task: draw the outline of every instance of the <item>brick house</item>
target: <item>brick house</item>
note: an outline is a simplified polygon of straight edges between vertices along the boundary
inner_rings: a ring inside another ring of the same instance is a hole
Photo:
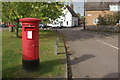
[[[97,19],[99,15],[102,15],[103,16],[107,14],[113,15],[114,13],[119,11],[120,7],[120,5],[116,2],[86,2],[85,9],[86,7],[85,12],[85,20],[86,26],[90,25],[88,26],[93,25],[97,25],[98,19]]]

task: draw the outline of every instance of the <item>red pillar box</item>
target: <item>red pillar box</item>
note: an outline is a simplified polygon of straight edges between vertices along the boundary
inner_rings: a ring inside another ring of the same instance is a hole
[[[24,19],[20,19],[18,20],[22,22],[22,50],[23,56],[22,54],[23,58],[22,56],[22,62],[23,70],[27,71],[31,71],[36,70],[37,66],[38,68],[39,62],[39,22],[42,20],[35,18],[22,18]]]
[[[9,32],[13,32],[13,27],[15,27],[15,25],[11,24],[12,25],[8,25],[9,28]]]

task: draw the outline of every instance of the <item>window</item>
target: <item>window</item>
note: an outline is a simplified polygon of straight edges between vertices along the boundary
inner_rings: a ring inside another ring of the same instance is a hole
[[[96,17],[93,21],[94,24],[97,24],[98,23],[98,19]]]
[[[54,23],[52,22],[54,21],[50,21],[50,24]]]
[[[68,22],[67,20],[67,24],[68,26]]]
[[[115,5],[114,10],[116,10],[116,6]]]
[[[110,11],[118,11],[118,6],[116,5],[110,5]]]
[[[61,21],[60,24],[60,26],[63,26],[63,21]]]
[[[91,16],[91,14],[88,14],[88,16]]]

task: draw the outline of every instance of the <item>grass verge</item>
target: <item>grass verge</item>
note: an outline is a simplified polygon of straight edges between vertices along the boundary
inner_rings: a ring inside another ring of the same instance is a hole
[[[40,30],[39,33],[39,51],[40,65],[38,71],[32,73],[28,72],[24,72],[22,69],[22,38],[20,38],[14,37],[14,32],[10,32],[7,30],[3,30],[2,33],[2,77],[5,78],[45,78],[56,77],[60,77],[64,78],[65,70],[65,54],[63,54],[64,52],[64,45],[61,37],[60,36],[58,51],[59,54],[57,55],[54,54],[55,44],[56,43],[57,33],[53,31],[44,30]],[[19,30],[19,36],[22,36],[22,32],[23,31]]]

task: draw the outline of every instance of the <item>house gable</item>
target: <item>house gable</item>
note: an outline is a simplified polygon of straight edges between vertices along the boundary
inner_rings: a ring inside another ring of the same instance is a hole
[[[59,23],[63,25],[65,27],[71,27],[76,25],[77,27],[78,25],[78,18],[77,14],[73,11],[74,10],[69,7],[69,6],[64,6],[63,9],[63,12],[62,13],[66,14],[64,16],[60,16],[60,18],[57,18],[54,22],[53,20],[53,25],[55,23]],[[67,8],[64,9],[64,7],[65,7]],[[76,23],[76,24],[75,25],[75,23]]]
[[[66,7],[68,10],[72,15],[72,17],[79,17],[77,15],[71,7],[67,6]]]

